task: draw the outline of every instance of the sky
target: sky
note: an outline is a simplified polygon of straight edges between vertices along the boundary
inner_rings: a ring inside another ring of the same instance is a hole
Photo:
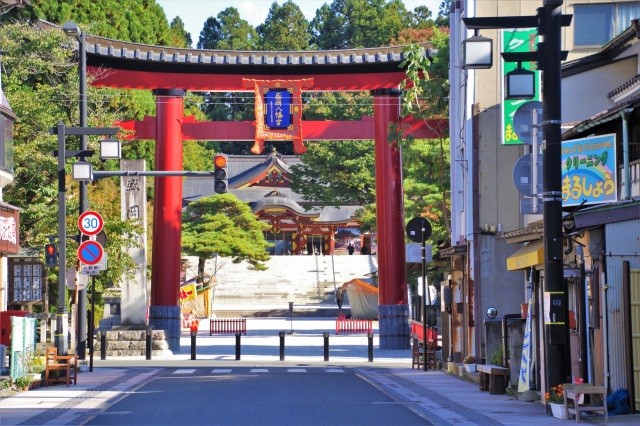
[[[228,7],[235,7],[239,12],[241,17],[255,27],[261,24],[265,21],[270,7],[274,0],[155,0],[164,10],[169,23],[178,15],[184,21],[186,31],[190,33],[194,45],[196,44],[205,21],[211,16],[215,17],[220,12]],[[316,10],[326,3],[331,4],[333,0],[293,0],[298,5],[308,21],[314,18]],[[442,0],[402,0],[407,9],[412,11],[416,6],[425,5],[432,11],[434,19],[436,17]],[[282,4],[284,0],[276,0],[277,3]]]

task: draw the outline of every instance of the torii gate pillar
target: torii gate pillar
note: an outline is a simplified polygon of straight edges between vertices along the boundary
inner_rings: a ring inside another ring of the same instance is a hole
[[[179,291],[181,256],[182,190],[182,176],[168,176],[155,178],[155,192],[153,238],[153,258],[151,276],[151,296],[149,316],[149,323],[155,329],[163,329],[167,334],[167,340],[172,351],[180,349],[181,318],[179,299]],[[156,98],[156,126],[155,169],[159,171],[183,171],[182,131],[184,90],[174,89],[157,89],[153,91]]]
[[[389,142],[389,123],[400,123],[400,91],[396,89],[377,89],[372,91],[374,99],[376,186],[377,225],[379,280],[379,349],[408,349],[410,340],[409,317],[405,264],[405,251],[401,151],[397,143]]]

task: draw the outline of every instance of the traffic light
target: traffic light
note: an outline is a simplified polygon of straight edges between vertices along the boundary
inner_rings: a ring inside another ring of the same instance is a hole
[[[54,267],[58,265],[58,252],[57,248],[55,244],[50,243],[45,245],[45,266],[48,267]]]
[[[215,193],[222,194],[227,192],[228,188],[227,155],[223,154],[215,154],[214,159],[214,189]]]

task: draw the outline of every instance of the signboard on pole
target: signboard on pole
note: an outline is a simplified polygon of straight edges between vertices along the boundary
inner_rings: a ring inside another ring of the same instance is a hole
[[[605,203],[617,201],[616,144],[616,134],[606,135],[563,141],[561,149],[562,173],[562,207],[584,204]]]
[[[98,263],[91,265],[81,264],[81,274],[92,275],[97,275],[101,271],[107,269],[107,255],[105,252],[102,257]]]
[[[98,234],[102,230],[104,223],[102,216],[98,213],[93,211],[85,211],[79,216],[78,221],[78,228],[81,233],[92,236]]]
[[[98,263],[102,259],[104,252],[102,245],[96,241],[90,240],[84,242],[79,246],[77,254],[78,254],[78,258],[83,264],[90,265],[94,265]]]
[[[501,141],[503,145],[522,145],[523,141],[519,138],[514,125],[514,116],[519,107],[525,103],[541,100],[541,81],[540,72],[537,67],[537,63],[535,62],[524,62],[520,65],[523,69],[535,72],[534,78],[536,90],[536,96],[530,100],[524,99],[504,99],[504,95],[501,105],[502,116]],[[524,29],[501,30],[502,52],[512,53],[521,52],[533,52],[537,51],[538,34],[536,28]],[[504,82],[506,74],[516,69],[518,63],[512,62],[505,62],[502,58],[501,62],[502,66],[501,93],[506,95],[506,88]]]

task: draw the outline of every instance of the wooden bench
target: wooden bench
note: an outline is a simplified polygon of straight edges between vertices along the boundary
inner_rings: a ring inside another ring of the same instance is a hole
[[[420,342],[420,341],[415,333],[412,338],[412,370],[417,366],[419,370],[424,362],[424,346]]]
[[[336,334],[345,333],[368,333],[372,332],[372,319],[347,319],[346,315],[342,314],[337,316],[336,323]]]
[[[504,394],[508,383],[509,370],[504,367],[496,365],[491,365],[477,364],[477,370],[479,373],[479,387],[481,391],[489,391],[491,395],[495,395]]]
[[[240,319],[210,319],[210,331],[209,335],[218,334],[241,334],[246,335],[247,331],[246,326],[246,318]]]
[[[608,421],[607,394],[605,386],[596,386],[592,384],[563,384],[564,402],[564,407],[567,418],[570,419],[572,414],[576,418],[576,422],[580,422],[580,412],[603,412],[606,424]],[[584,401],[587,400],[586,396],[597,395],[602,398],[602,405],[594,405],[592,400],[589,397],[590,402],[586,403],[580,403],[580,395],[585,395]],[[574,403],[574,407],[570,407],[568,403],[571,399]]]
[[[70,384],[71,380],[73,380],[74,385],[77,385],[77,355],[57,355],[57,347],[47,347],[45,355],[45,377],[44,382],[45,386],[49,386],[50,383],[59,382],[65,382],[68,387]],[[52,371],[64,373],[64,375],[59,377],[53,377]]]

